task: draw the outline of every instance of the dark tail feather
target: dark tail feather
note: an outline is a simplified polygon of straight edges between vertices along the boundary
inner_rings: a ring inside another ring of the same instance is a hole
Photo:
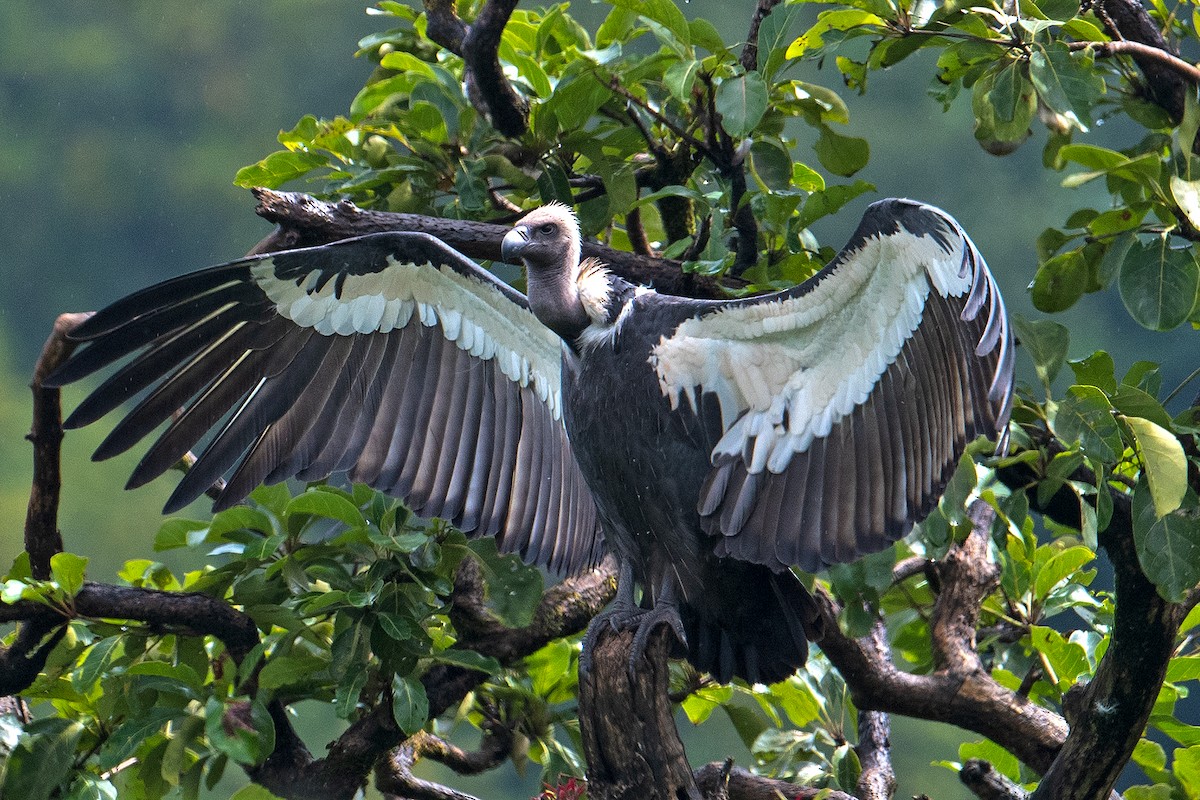
[[[791,572],[773,572],[767,567],[722,558],[715,566],[704,597],[688,598],[680,610],[688,639],[689,661],[700,670],[709,672],[723,683],[736,676],[749,682],[773,683],[788,677],[806,662],[809,638],[819,638],[820,631],[815,600]]]

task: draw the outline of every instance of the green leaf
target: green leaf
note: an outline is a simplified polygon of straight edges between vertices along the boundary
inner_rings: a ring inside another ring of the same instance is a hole
[[[1078,442],[1082,450],[1087,456],[1106,463],[1114,463],[1123,449],[1119,428],[1113,414],[1112,406],[1102,390],[1096,387],[1085,385],[1071,386],[1060,403],[1054,422],[1055,430],[1063,441],[1069,444]]]
[[[68,776],[75,761],[77,744],[85,729],[81,723],[58,718],[50,718],[27,725],[25,736],[4,761],[3,781],[0,785],[0,797],[28,800],[46,800]]]
[[[1069,331],[1059,323],[1047,320],[1028,320],[1014,313],[1013,320],[1022,346],[1032,357],[1036,373],[1043,384],[1048,388],[1064,364],[1069,344]]]
[[[310,655],[295,654],[272,657],[266,663],[259,674],[259,685],[265,689],[275,689],[288,685],[309,683],[315,674],[327,670],[330,662]]]
[[[785,58],[789,59],[800,58],[810,51],[824,45],[823,35],[831,31],[845,31],[860,27],[885,25],[886,21],[881,17],[866,10],[855,8],[841,8],[820,12],[816,22],[806,32],[792,42],[785,51]]]
[[[1181,444],[1175,435],[1151,421],[1140,417],[1128,416],[1123,418],[1134,434],[1156,516],[1161,518],[1179,508],[1187,490],[1187,459]]]
[[[274,725],[265,706],[260,702],[231,704],[228,709],[216,698],[210,698],[205,707],[205,732],[212,747],[238,763],[246,765],[260,764],[274,750],[275,738]]]
[[[1187,591],[1200,582],[1200,520],[1191,514],[1178,510],[1161,517],[1157,515],[1150,491],[1145,481],[1139,481],[1135,489],[1132,506],[1135,544],[1142,569],[1164,598],[1172,602],[1179,602]],[[1196,501],[1195,496],[1189,493],[1192,506]]]
[[[866,139],[844,136],[835,132],[823,123],[819,128],[820,133],[817,141],[814,145],[814,150],[821,164],[832,173],[841,176],[851,176],[866,166],[869,159],[869,145]]]
[[[712,685],[701,688],[686,697],[681,705],[689,721],[694,725],[699,725],[705,722],[715,709],[732,698],[733,688],[728,686]]]
[[[692,90],[697,76],[701,67],[701,62],[694,60],[681,60],[671,65],[665,72],[663,76],[663,82],[674,97],[683,102],[690,102],[692,97]]]
[[[237,172],[234,181],[235,185],[245,188],[261,187],[277,188],[290,181],[303,176],[315,169],[327,165],[327,160],[324,156],[306,151],[278,151],[253,165],[244,167]]]
[[[117,656],[118,647],[121,643],[121,637],[113,635],[99,640],[92,644],[78,670],[71,676],[73,687],[81,693],[87,693],[108,669],[112,662]]]
[[[1170,180],[1171,193],[1179,207],[1193,227],[1200,227],[1200,181],[1188,181],[1173,175]]]
[[[131,718],[120,724],[105,741],[99,757],[99,766],[104,769],[110,769],[123,762],[135,753],[149,738],[157,733],[167,724],[185,713],[175,709],[165,708],[151,708],[139,715]]]
[[[744,137],[753,131],[760,121],[768,106],[768,90],[765,82],[758,72],[749,72],[742,75],[722,81],[716,91],[715,106],[722,119],[722,126],[732,137]]]
[[[231,796],[229,800],[283,800],[259,784],[251,784],[240,789]]]
[[[864,193],[875,189],[874,185],[862,180],[858,180],[849,185],[833,185],[814,192],[806,200],[794,224],[799,229],[807,228],[814,222],[824,217],[835,213],[847,203]]]
[[[862,770],[858,756],[853,746],[847,743],[839,746],[834,752],[833,761],[834,770],[838,783],[845,789],[852,792],[855,788]]]
[[[432,660],[439,663],[450,664],[482,672],[491,675],[498,674],[503,668],[495,657],[485,656],[472,650],[446,649],[433,655]]]
[[[1197,293],[1200,288],[1200,268],[1190,248],[1172,249],[1168,236],[1160,236],[1148,244],[1141,243],[1131,248],[1120,269],[1119,286],[1122,299],[1131,316],[1141,325],[1151,330],[1164,331],[1175,328],[1189,317],[1196,302]]]
[[[1095,554],[1089,547],[1074,546],[1055,553],[1037,569],[1034,587],[1034,598],[1043,601],[1057,586],[1095,558]]]
[[[176,518],[172,518],[163,522],[156,535],[154,543],[154,551],[161,551],[190,546],[203,541],[204,535],[192,535],[209,528],[209,522]]]
[[[423,684],[413,677],[396,675],[393,679],[393,716],[400,729],[407,735],[411,735],[421,730],[427,721],[429,712],[428,698]]]
[[[420,75],[431,80],[437,80],[433,69],[429,63],[420,59],[411,53],[401,50],[394,50],[385,54],[380,61],[380,66],[403,73]]]
[[[338,520],[352,528],[362,527],[367,525],[362,513],[350,500],[339,494],[324,490],[318,487],[309,490],[291,500],[287,507],[286,514],[289,518],[299,514],[308,514],[319,517]]]
[[[352,666],[339,683],[335,693],[334,703],[335,713],[341,719],[349,719],[356,709],[359,698],[368,678],[368,671],[362,664]]]
[[[1174,753],[1173,768],[1175,776],[1183,786],[1185,797],[1200,797],[1200,745],[1181,749],[1176,749]]]
[[[80,556],[67,552],[60,552],[53,555],[50,562],[52,580],[69,596],[74,597],[83,586],[86,567],[88,563],[88,558]]]
[[[1115,366],[1112,356],[1104,351],[1098,351],[1082,359],[1066,362],[1074,373],[1077,384],[1094,386],[1109,394],[1116,392]]]
[[[672,0],[607,0],[614,6],[621,7],[635,12],[647,19],[658,23],[668,30],[685,47],[691,46],[691,36],[687,20],[683,13]]]
[[[477,557],[485,579],[486,597],[489,606],[505,624],[511,627],[523,627],[530,624],[543,591],[544,582],[541,573],[536,569],[525,565],[516,555],[499,555],[493,538],[487,537],[471,541],[468,546]]]
[[[118,791],[111,781],[86,773],[77,774],[67,793],[63,796],[63,800],[118,800]]]
[[[1090,53],[1073,54],[1064,43],[1055,42],[1044,48],[1036,48],[1030,58],[1030,77],[1043,103],[1054,112],[1064,117],[1075,127],[1086,133],[1091,122],[1090,112],[1105,89],[1104,81],[1092,68]]]
[[[1071,250],[1051,258],[1039,266],[1032,285],[1031,292],[1033,303],[1038,310],[1048,313],[1055,313],[1064,311],[1074,305],[1082,295],[1087,284],[1088,274],[1088,265],[1081,250]]]

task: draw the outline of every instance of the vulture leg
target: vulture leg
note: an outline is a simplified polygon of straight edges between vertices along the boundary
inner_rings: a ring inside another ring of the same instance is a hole
[[[652,609],[641,608],[635,600],[634,592],[635,584],[632,565],[627,561],[622,559],[619,564],[616,596],[609,607],[593,618],[584,636],[580,661],[580,674],[590,674],[592,667],[592,653],[606,627],[616,632],[634,629],[635,633],[630,653],[629,670],[632,679],[635,675],[637,665],[645,653],[650,634],[660,625],[668,625],[681,645],[686,648],[687,641],[679,609],[674,582],[669,577],[665,577]]]
[[[687,648],[687,639],[679,609],[675,582],[672,575],[664,575],[652,609],[639,609],[640,614],[636,622],[636,630],[630,653],[629,673],[632,680],[636,677],[638,663],[644,655],[651,634],[660,625],[668,626],[685,652]]]

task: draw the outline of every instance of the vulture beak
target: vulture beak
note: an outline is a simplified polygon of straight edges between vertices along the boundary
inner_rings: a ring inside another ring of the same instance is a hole
[[[528,228],[523,225],[518,225],[509,231],[503,238],[501,246],[501,257],[506,262],[516,264],[518,263],[528,243]]]

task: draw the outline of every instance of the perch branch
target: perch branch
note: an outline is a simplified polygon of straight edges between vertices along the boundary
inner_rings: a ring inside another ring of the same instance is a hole
[[[445,219],[421,215],[363,210],[348,201],[326,202],[303,194],[259,188],[252,190],[258,201],[256,213],[281,227],[257,245],[253,252],[260,253],[317,245],[354,236],[387,231],[419,231],[430,233],[471,258],[500,261],[500,244],[508,226],[479,222]],[[650,286],[663,293],[706,298],[719,298],[725,296],[719,284],[710,278],[684,274],[678,261],[644,256],[585,241],[582,250],[582,256],[599,258],[615,273],[632,282]]]

